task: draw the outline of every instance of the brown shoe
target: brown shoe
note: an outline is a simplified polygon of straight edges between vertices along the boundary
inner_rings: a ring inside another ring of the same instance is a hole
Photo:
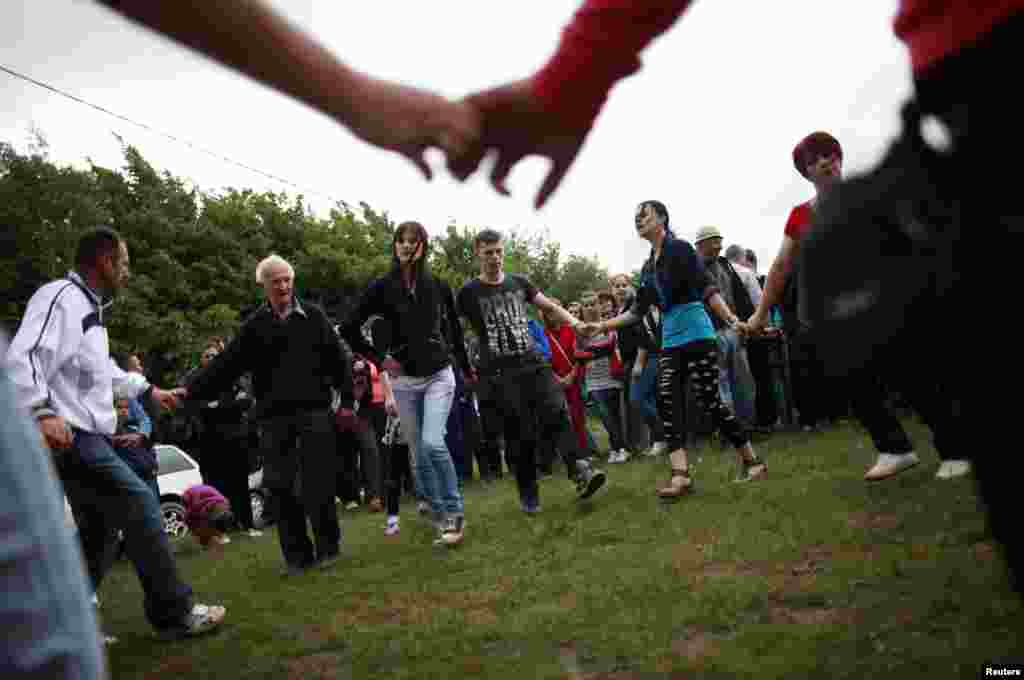
[[[372,513],[376,513],[384,511],[384,506],[382,500],[378,497],[374,497],[369,501],[368,506],[368,511]]]
[[[688,465],[686,468],[672,468],[671,475],[668,485],[657,488],[657,495],[662,498],[679,498],[692,492],[694,487],[694,482],[689,473]]]

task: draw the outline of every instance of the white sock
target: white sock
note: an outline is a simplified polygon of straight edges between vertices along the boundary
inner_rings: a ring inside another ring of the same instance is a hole
[[[399,516],[395,515],[389,515],[387,518],[387,525],[390,526],[397,525],[399,522]]]

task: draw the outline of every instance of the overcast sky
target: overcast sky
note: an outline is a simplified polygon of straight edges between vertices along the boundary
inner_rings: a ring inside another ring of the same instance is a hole
[[[485,181],[486,171],[463,185],[450,180],[435,157],[436,178],[429,184],[400,157],[365,146],[329,119],[138,28],[88,0],[5,0],[0,28],[0,63],[106,108],[331,197],[356,204],[362,200],[397,220],[418,219],[435,235],[449,223],[531,231],[548,229],[566,253],[596,255],[612,271],[638,269],[648,251],[632,230],[633,211],[640,200],[655,198],[667,203],[676,232],[689,239],[700,225],[719,225],[726,242],[755,248],[765,270],[779,244],[789,208],[812,196],[812,188],[793,169],[790,154],[795,142],[812,130],[827,129],[843,143],[847,172],[865,169],[877,161],[898,129],[898,106],[911,92],[906,50],[891,34],[897,0],[859,0],[855,2],[702,0],[644,53],[644,69],[616,87],[572,171],[543,212],[533,212],[532,201],[547,162],[531,158],[510,177],[511,199],[496,195]],[[279,0],[272,5],[307,28],[353,66],[376,75],[431,88],[452,97],[532,73],[550,54],[579,0],[540,0],[416,3],[398,0],[350,3],[333,0]],[[33,124],[46,134],[53,160],[82,164],[86,157],[106,167],[121,167],[123,156],[112,131],[139,148],[150,162],[213,192],[227,186],[296,191],[0,72],[0,137],[23,149]],[[307,193],[315,212],[327,214],[331,199]]]

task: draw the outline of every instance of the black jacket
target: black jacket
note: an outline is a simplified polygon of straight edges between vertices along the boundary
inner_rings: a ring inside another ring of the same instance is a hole
[[[251,373],[255,404],[249,416],[253,419],[294,414],[304,411],[329,408],[332,401],[332,387],[340,393],[342,406],[351,407],[353,398],[351,366],[337,335],[324,312],[318,307],[307,302],[301,303],[301,311],[295,310],[282,322],[266,303],[244,321],[237,335],[220,354],[188,381],[189,399],[211,401],[231,387],[243,373]]]
[[[389,354],[402,365],[404,374],[417,377],[429,376],[451,364],[454,355],[459,367],[465,369],[469,365],[465,347],[462,328],[455,310],[454,295],[447,283],[431,276],[432,290],[417,290],[415,297],[407,291],[398,273],[393,271],[373,282],[364,294],[356,309],[339,329],[340,334],[351,346],[354,352],[368,357],[379,366],[385,354]],[[363,324],[372,316],[381,316],[386,320],[389,331],[386,343],[374,338],[375,347],[365,340],[361,331]]]

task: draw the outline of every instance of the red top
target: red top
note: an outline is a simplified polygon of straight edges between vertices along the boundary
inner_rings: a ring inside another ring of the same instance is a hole
[[[981,2],[974,0],[901,0],[900,9],[894,23],[895,33],[909,48],[913,70],[918,72],[959,49],[973,44],[1001,21],[1024,8],[1024,0],[988,0]]]
[[[560,377],[564,377],[571,371],[575,361],[575,355],[574,351],[576,340],[575,334],[571,326],[564,325],[555,330],[545,325],[545,333],[548,337],[551,350],[551,363],[553,371]]]
[[[784,231],[785,235],[799,242],[810,227],[812,222],[813,215],[810,202],[808,201],[793,208],[787,221]]]
[[[563,32],[558,48],[550,60],[535,76],[533,82],[534,92],[543,108],[556,112],[571,126],[589,126],[600,111],[609,90],[618,80],[634,73],[640,68],[639,53],[655,38],[672,26],[689,4],[691,0],[585,0]],[[894,27],[897,36],[907,44],[915,72],[976,41],[1003,19],[1024,8],[1024,0],[990,0],[984,3],[967,0],[901,0]]]

